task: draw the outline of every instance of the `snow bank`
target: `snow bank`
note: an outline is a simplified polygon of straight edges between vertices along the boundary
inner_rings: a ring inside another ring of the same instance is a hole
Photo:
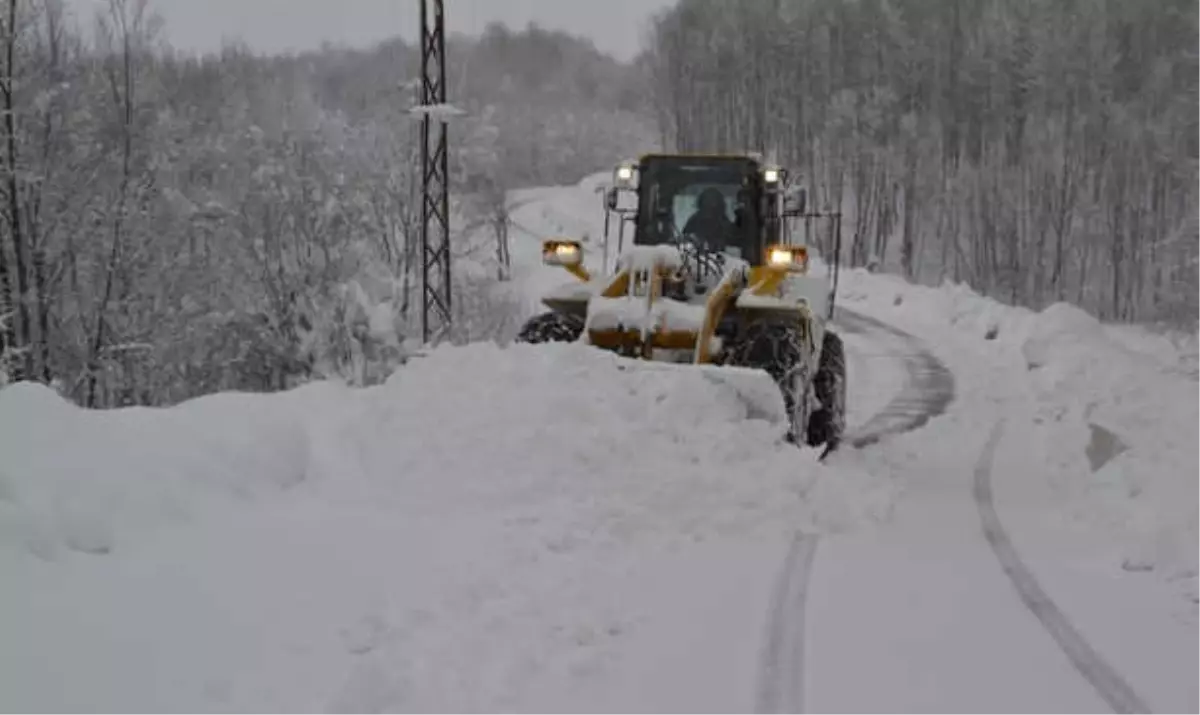
[[[1166,371],[1142,353],[1135,353],[1114,340],[1098,321],[1078,308],[1058,303],[1033,317],[1021,347],[1039,404],[1035,419],[1054,426],[1044,444],[1047,454],[1062,471],[1060,488],[1069,492],[1082,488],[1085,501],[1077,507],[1076,516],[1126,529],[1140,538],[1127,555],[1128,562],[1146,565],[1159,563],[1182,570],[1193,569],[1196,559],[1198,477],[1200,473],[1196,436],[1200,422],[1195,383]]]
[[[419,475],[435,471],[441,475],[435,487],[456,492],[461,484],[478,494],[477,474],[495,473],[481,484],[509,494],[517,482],[555,481],[555,492],[580,491],[593,501],[601,491],[622,508],[642,511],[669,534],[679,534],[682,525],[669,522],[672,515],[703,522],[746,516],[745,527],[773,523],[766,515],[801,507],[778,496],[809,486],[824,470],[809,456],[781,442],[783,426],[763,417],[761,406],[747,403],[743,392],[697,368],[639,364],[577,343],[532,346],[514,345],[500,352],[490,344],[443,348],[397,372],[385,387],[370,394],[363,424],[351,429],[365,474]],[[730,511],[719,506],[729,500],[741,502],[742,508]],[[421,428],[428,423],[448,426],[436,432]],[[647,499],[629,498],[648,487]],[[420,412],[395,406],[421,404]]]
[[[744,630],[745,609],[723,610],[730,568],[738,568],[737,602],[765,603],[778,566],[778,551],[797,527],[837,532],[861,527],[884,515],[893,496],[890,481],[847,468],[830,468],[781,441],[782,426],[760,418],[738,391],[690,368],[647,370],[585,345],[435,348],[372,389],[319,383],[278,395],[221,394],[168,409],[87,412],[68,405],[43,388],[20,384],[0,392],[0,633],[0,707],[7,710],[236,711],[550,710],[581,692],[620,692],[624,661],[662,630],[661,605],[689,600],[729,623],[678,635],[689,648],[725,653],[721,634]],[[664,581],[642,602],[612,587],[683,559],[698,565]],[[712,681],[708,692],[741,697],[731,683]],[[670,701],[676,683],[657,694]],[[753,654],[757,630],[744,646]]]
[[[1003,333],[1007,342],[1020,341],[1034,312],[1023,308],[1007,306],[977,294],[966,285],[947,282],[938,288],[912,284],[897,275],[871,273],[863,269],[844,269],[840,271],[838,298],[847,307],[869,310],[873,314],[895,318],[903,324],[934,331],[933,335],[943,335],[948,329],[980,341],[993,340]]]
[[[1200,341],[1197,332],[1188,333],[1173,329],[1126,325],[1110,325],[1105,327],[1108,337],[1134,353],[1148,357],[1151,362],[1162,365],[1167,369],[1189,377],[1194,380],[1200,378]]]
[[[24,548],[51,559],[63,549],[99,554],[121,548],[122,539],[171,524],[202,518],[217,504],[246,503],[270,498],[301,483],[308,477],[307,418],[341,390],[332,383],[315,384],[277,395],[219,394],[193,400],[171,409],[129,408],[101,412],[78,409],[43,386],[22,382],[0,390],[0,548]]]
[[[916,286],[895,277],[848,269],[841,274],[840,304],[863,311],[920,335],[952,366],[963,394],[973,390],[991,400],[993,420],[1005,414],[1030,424],[1029,443],[1021,445],[1031,463],[1025,480],[1043,480],[1054,505],[1074,528],[1119,535],[1122,545],[1117,558],[1128,568],[1157,570],[1170,581],[1183,581],[1188,599],[1196,599],[1198,479],[1200,468],[1196,437],[1200,424],[1195,377],[1187,369],[1190,339],[1169,340],[1140,327],[1106,325],[1074,306],[1058,303],[1040,312],[1008,306],[977,294],[964,285]]]

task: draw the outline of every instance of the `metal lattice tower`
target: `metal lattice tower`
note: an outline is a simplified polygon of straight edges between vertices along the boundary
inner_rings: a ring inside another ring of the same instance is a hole
[[[449,246],[449,188],[447,124],[443,110],[447,107],[445,47],[444,0],[416,0],[420,3],[421,39],[421,104],[424,111],[421,121],[422,220],[421,229],[422,253],[422,330],[424,343],[429,343],[433,333],[444,334],[452,322],[451,303],[451,258]],[[440,114],[435,138],[433,129],[434,114]],[[433,6],[432,25],[429,16],[429,6]]]

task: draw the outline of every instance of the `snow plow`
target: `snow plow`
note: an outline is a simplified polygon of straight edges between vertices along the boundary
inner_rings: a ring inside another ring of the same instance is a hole
[[[542,248],[543,263],[567,269],[576,279],[542,297],[548,311],[528,319],[516,339],[521,342],[579,341],[638,360],[700,366],[754,401],[770,394],[787,424],[785,439],[799,445],[825,448],[822,457],[838,447],[845,425],[846,372],[842,341],[829,325],[833,308],[840,227],[839,214],[808,211],[805,188],[792,184],[784,168],[766,164],[756,155],[651,154],[617,166],[605,197],[606,227],[616,218],[619,254],[611,271],[604,266],[595,274],[585,267],[582,243],[566,238],[546,240]],[[825,236],[834,244],[833,259],[822,276],[810,271],[814,221],[832,220]],[[626,226],[632,224],[632,246],[623,247]]]

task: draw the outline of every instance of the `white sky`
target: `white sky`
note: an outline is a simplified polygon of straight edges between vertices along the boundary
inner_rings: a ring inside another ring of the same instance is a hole
[[[361,47],[399,34],[410,40],[416,36],[420,0],[149,0],[151,8],[166,20],[166,33],[173,46],[186,51],[218,50],[223,39],[239,37],[257,51],[274,52],[315,48],[324,41]],[[598,48],[627,60],[637,52],[648,19],[652,14],[672,4],[672,0],[445,0],[447,31],[478,34],[489,21],[499,20],[518,30],[532,20],[543,28],[563,30],[592,38]],[[66,0],[85,24],[94,8],[103,7],[103,0]]]

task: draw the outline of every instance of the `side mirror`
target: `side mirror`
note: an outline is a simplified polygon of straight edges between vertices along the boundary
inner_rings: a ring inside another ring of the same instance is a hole
[[[807,209],[807,191],[802,187],[797,187],[794,191],[789,191],[784,200],[784,214],[788,216],[797,216],[805,214]]]

